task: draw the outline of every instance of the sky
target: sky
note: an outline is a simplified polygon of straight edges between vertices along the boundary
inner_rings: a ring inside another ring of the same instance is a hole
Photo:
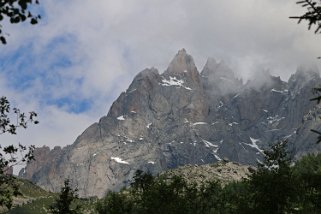
[[[113,101],[128,87],[135,75],[145,68],[156,67],[162,73],[179,49],[185,48],[193,57],[200,71],[209,57],[225,61],[239,77],[245,80],[249,79],[258,71],[265,70],[286,80],[301,65],[311,65],[321,63],[316,58],[321,55],[321,35],[315,35],[312,31],[308,31],[305,23],[299,24],[287,17],[302,14],[304,10],[300,6],[295,4],[296,0],[242,0],[234,1],[212,0],[61,0],[40,0],[40,6],[34,8],[43,16],[38,25],[32,26],[26,23],[17,25],[2,23],[3,29],[8,35],[7,40],[8,44],[0,47],[0,96],[8,97],[12,105],[26,112],[35,111],[39,114],[38,119],[40,123],[25,130],[19,130],[16,136],[2,135],[0,143],[6,144],[19,142],[26,145],[47,145],[52,148],[57,145],[62,146],[73,143],[77,137],[89,126],[107,113]]]

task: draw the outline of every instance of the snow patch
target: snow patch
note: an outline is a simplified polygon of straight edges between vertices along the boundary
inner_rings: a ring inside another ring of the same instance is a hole
[[[270,132],[279,131],[281,129],[271,129],[269,130],[264,131],[266,132]]]
[[[240,94],[237,94],[231,99],[234,99],[240,96],[238,95]]]
[[[148,123],[146,127],[149,129],[152,124],[153,123]]]
[[[199,125],[207,125],[209,123],[203,122],[197,122],[192,124],[194,125],[192,126]]]
[[[219,147],[218,147],[214,149],[213,148],[213,152],[216,154],[218,151]]]
[[[118,117],[117,116],[117,120],[124,121],[125,120],[124,115],[122,115]]]
[[[137,90],[138,89],[133,89],[130,91],[126,93],[131,93]]]
[[[283,139],[286,140],[291,137],[295,134],[296,134],[296,131],[294,131],[294,132],[284,137]]]
[[[160,83],[160,85],[165,86],[175,86],[184,88],[188,90],[192,90],[191,88],[184,86],[184,80],[180,80],[175,77],[169,76],[170,79],[169,80],[163,79],[162,78],[162,83]]]
[[[223,160],[218,156],[219,155],[214,154],[214,157],[219,161]]]
[[[118,163],[125,164],[129,164],[129,162],[125,161],[118,157],[111,157],[111,160],[113,160]]]
[[[250,139],[253,145],[254,144],[255,144],[260,141],[259,139],[255,139],[250,137]]]
[[[273,92],[283,94],[287,94],[288,92],[288,90],[282,90],[284,91],[277,90],[273,88],[272,90],[271,88],[271,92]]]
[[[135,111],[131,111],[131,113],[136,114],[138,112]]]
[[[153,161],[148,161],[148,164],[150,164],[154,165],[156,163]]]
[[[215,145],[212,143],[203,139],[202,140],[204,143],[206,147],[218,147],[218,145]]]
[[[95,157],[97,154],[95,153],[91,156]]]
[[[267,119],[269,124],[277,123],[284,119],[285,119],[285,117],[281,117],[278,115],[274,115],[276,116],[269,116]]]
[[[220,105],[216,108],[219,109],[224,106],[223,102],[221,101],[220,100],[219,104]]]
[[[264,154],[263,150],[258,147],[257,142],[261,142],[260,141],[259,139],[255,139],[250,137],[251,143],[252,144],[247,144],[243,142],[242,143],[247,146],[251,147],[255,149],[262,154]]]
[[[238,125],[238,123],[237,122],[234,122],[227,124],[232,127],[234,125]]]

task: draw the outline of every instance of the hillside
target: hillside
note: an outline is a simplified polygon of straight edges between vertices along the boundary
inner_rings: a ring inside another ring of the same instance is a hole
[[[223,185],[233,181],[238,181],[242,179],[242,178],[246,178],[249,173],[249,166],[245,166],[235,163],[222,161],[214,164],[198,165],[188,165],[180,167],[176,169],[172,169],[164,172],[160,175],[165,175],[169,178],[173,176],[179,176],[191,183],[195,182],[200,184],[209,181],[217,180]],[[58,197],[58,194],[48,192],[27,180],[20,179],[20,191],[23,195],[14,199],[14,208],[7,213],[12,214],[44,214],[48,213],[49,206],[53,203],[55,198]],[[81,199],[77,201],[82,204],[84,213],[95,213],[95,208],[97,200],[95,198],[91,199]],[[0,213],[4,212],[6,210],[0,210]]]

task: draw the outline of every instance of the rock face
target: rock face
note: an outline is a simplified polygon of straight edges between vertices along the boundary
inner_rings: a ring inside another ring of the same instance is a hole
[[[300,69],[285,83],[278,77],[259,73],[256,79],[245,84],[236,78],[232,70],[223,62],[218,62],[213,59],[208,60],[203,70],[199,73],[191,56],[183,49],[178,52],[164,73],[160,74],[155,68],[145,69],[136,76],[126,92],[122,93],[112,105],[107,115],[86,129],[76,140],[73,144],[62,149],[58,148],[51,150],[45,147],[36,150],[36,161],[29,163],[25,169],[21,171],[20,176],[31,180],[41,187],[51,191],[59,191],[64,179],[70,178],[79,190],[79,194],[84,197],[93,196],[102,197],[109,190],[117,190],[128,184],[134,173],[137,169],[148,170],[155,174],[165,170],[189,164],[198,165],[217,162],[223,159],[243,164],[255,165],[257,161],[262,158],[262,150],[269,147],[271,143],[284,139],[289,141],[290,149],[296,157],[309,152],[316,152],[321,150],[320,145],[316,145],[316,136],[308,130],[321,128],[321,123],[315,116],[321,114],[321,108],[309,100],[312,96],[311,89],[321,82],[318,72]]]

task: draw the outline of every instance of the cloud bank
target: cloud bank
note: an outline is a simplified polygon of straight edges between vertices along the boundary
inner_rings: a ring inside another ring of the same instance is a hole
[[[315,58],[321,55],[321,37],[308,30],[306,24],[297,25],[295,20],[289,20],[289,16],[301,14],[303,10],[292,1],[268,0],[257,1],[253,0],[230,1],[210,0],[197,1],[193,0],[137,0],[133,1],[119,0],[81,0],[48,0],[40,2],[43,19],[37,26],[21,25],[17,26],[4,24],[4,28],[9,34],[8,45],[0,47],[0,84],[1,95],[8,96],[12,102],[28,111],[33,109],[39,113],[40,124],[20,133],[16,136],[3,136],[4,142],[19,142],[27,144],[46,145],[50,146],[71,144],[84,129],[107,113],[110,105],[127,86],[137,73],[147,67],[156,67],[163,71],[177,51],[183,47],[194,57],[198,68],[202,69],[208,56],[225,60],[240,77],[248,80],[257,70],[267,70],[286,79],[302,64],[319,63]]]

